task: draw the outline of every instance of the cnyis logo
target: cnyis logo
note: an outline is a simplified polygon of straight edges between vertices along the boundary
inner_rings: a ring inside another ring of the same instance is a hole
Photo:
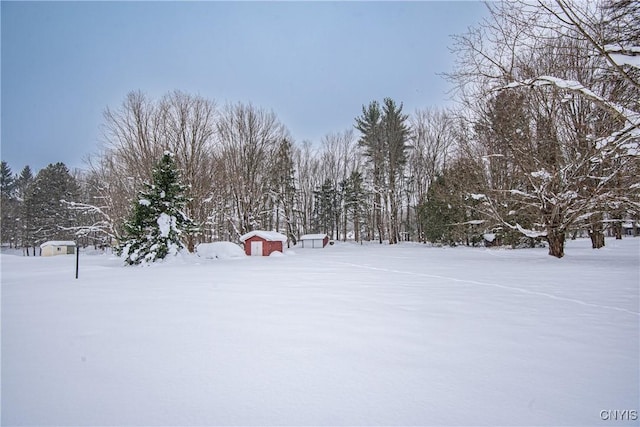
[[[638,410],[601,410],[600,413],[600,418],[605,421],[633,421],[638,420]]]

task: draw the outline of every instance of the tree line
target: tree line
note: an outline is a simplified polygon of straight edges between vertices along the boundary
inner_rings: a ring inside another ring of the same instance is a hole
[[[171,152],[185,190],[184,213],[194,224],[180,237],[191,251],[200,242],[235,239],[253,229],[281,230],[294,245],[301,234],[324,231],[334,239],[374,240],[391,244],[406,241],[478,245],[488,236],[493,243],[518,246],[547,241],[550,255],[563,257],[565,237],[584,231],[591,237],[594,249],[604,245],[604,230],[610,226],[620,238],[623,220],[637,220],[640,210],[638,147],[640,120],[640,9],[633,1],[613,0],[595,4],[557,0],[553,2],[510,2],[489,4],[489,17],[466,33],[454,37],[455,70],[447,76],[454,86],[457,108],[429,108],[408,113],[392,97],[363,104],[350,129],[329,133],[318,143],[294,141],[286,127],[271,110],[244,103],[219,106],[212,100],[175,90],[156,101],[139,91],[129,93],[118,107],[105,109],[102,148],[88,159],[86,170],[69,172],[63,164],[49,165],[34,177],[28,166],[17,176],[2,162],[2,241],[22,247],[33,247],[47,239],[79,236],[87,243],[106,245],[121,242],[142,188],[152,181],[154,168],[165,152]]]
[[[128,219],[137,202],[137,194],[152,178],[154,167],[165,151],[175,153],[175,162],[185,189],[186,202],[185,213],[197,226],[183,237],[190,250],[198,243],[220,240],[233,240],[253,229],[274,229],[285,232],[293,245],[304,233],[321,232],[339,240],[427,241],[415,207],[425,201],[425,187],[442,168],[454,144],[454,114],[445,110],[426,109],[409,116],[390,98],[363,106],[361,116],[354,118],[354,129],[326,134],[317,146],[308,141],[296,143],[274,112],[248,104],[230,104],[219,109],[213,101],[176,90],[155,102],[141,92],[131,92],[117,109],[107,109],[104,114],[104,143],[100,152],[90,158],[87,169],[69,172],[63,164],[51,165],[39,172],[36,178],[19,179],[12,175],[8,165],[3,162],[3,193],[16,207],[3,218],[3,241],[20,246],[35,246],[49,239],[73,238],[77,234],[88,244],[107,245],[122,240]],[[45,230],[27,214],[33,206],[58,227]],[[47,210],[28,201],[37,196],[47,198]],[[29,188],[29,196],[16,191],[18,180],[21,188]]]

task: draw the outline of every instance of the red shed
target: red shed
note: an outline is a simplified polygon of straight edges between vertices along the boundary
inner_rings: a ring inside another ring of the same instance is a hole
[[[274,231],[267,231],[255,230],[241,236],[240,240],[244,245],[245,253],[250,256],[267,256],[276,251],[283,252],[283,243],[287,241],[287,237],[284,235]]]

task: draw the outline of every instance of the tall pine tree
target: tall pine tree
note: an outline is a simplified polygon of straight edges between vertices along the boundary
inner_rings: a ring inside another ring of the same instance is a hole
[[[0,226],[0,234],[2,238],[2,243],[9,242],[10,246],[15,243],[16,237],[17,202],[14,195],[15,183],[15,178],[7,162],[2,161],[0,167],[0,209],[1,213]]]
[[[400,238],[400,182],[403,176],[403,170],[406,160],[407,142],[409,138],[409,129],[406,123],[408,116],[402,112],[402,104],[398,105],[390,98],[385,98],[381,107],[377,101],[373,101],[367,106],[362,108],[362,116],[356,118],[356,127],[361,133],[359,144],[364,150],[364,154],[368,160],[373,181],[375,221],[380,243],[384,240],[386,222],[386,231],[391,245],[399,242]]]
[[[72,201],[78,199],[78,184],[63,162],[53,163],[38,172],[32,184],[28,186],[25,196],[23,225],[25,229],[26,244],[30,246],[36,246],[48,240],[70,240],[74,238],[73,226],[77,225],[75,212],[67,208],[63,201]],[[23,175],[27,175],[31,172],[25,168]]]
[[[131,218],[124,224],[125,234],[125,240],[118,249],[128,265],[154,262],[164,258],[170,254],[174,255],[185,246],[182,241],[190,233],[194,232],[196,228],[192,220],[188,218],[184,212],[187,200],[184,194],[186,187],[180,183],[180,177],[172,154],[166,151],[153,172],[152,183],[145,183],[144,190],[140,191],[136,200]]]
[[[30,224],[33,218],[33,214],[25,202],[32,186],[34,179],[31,169],[27,164],[22,170],[19,176],[16,178],[14,191],[16,199],[19,205],[17,209],[17,214],[18,218],[16,220],[18,229],[17,232],[17,247],[23,246],[24,250],[24,254],[29,255],[28,249],[29,247],[29,243],[33,240],[30,233],[32,228]],[[33,250],[35,256],[35,247]]]
[[[354,237],[355,241],[361,241],[361,228],[366,215],[367,208],[366,203],[367,193],[364,187],[364,181],[361,172],[354,170],[344,183],[344,206],[348,218],[352,221],[354,230]]]
[[[385,236],[383,218],[383,203],[382,199],[385,177],[385,153],[386,149],[383,129],[382,126],[382,113],[379,103],[374,100],[367,106],[362,106],[362,115],[356,118],[355,128],[361,132],[361,137],[358,142],[359,146],[364,149],[364,154],[368,161],[372,177],[373,191],[374,228],[378,231],[379,244],[383,242]]]
[[[315,231],[325,233],[333,238],[334,232],[337,230],[339,214],[339,193],[334,183],[327,177],[322,186],[314,191],[314,209],[312,227]]]
[[[389,213],[388,227],[389,233],[389,244],[396,244],[401,240],[400,231],[400,182],[403,176],[403,171],[407,158],[406,154],[407,148],[407,142],[409,138],[409,129],[406,123],[408,116],[402,113],[403,104],[398,105],[390,98],[385,98],[383,104],[382,128],[385,141],[385,152],[387,171],[387,183],[386,194]]]

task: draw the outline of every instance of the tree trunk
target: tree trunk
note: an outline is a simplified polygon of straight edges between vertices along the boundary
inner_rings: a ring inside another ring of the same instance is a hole
[[[589,230],[589,235],[591,239],[592,243],[592,248],[597,249],[601,248],[605,246],[605,241],[604,234],[602,228],[601,216],[600,215],[592,222],[591,226],[591,230]]]
[[[195,251],[195,240],[193,235],[191,234],[189,234],[187,238],[187,249],[189,253],[194,253]]]
[[[594,249],[599,249],[605,246],[605,240],[604,233],[600,230],[593,230],[589,232],[590,239],[591,237],[592,247]]]
[[[354,229],[354,238],[356,242],[360,241],[361,240],[360,233],[360,227],[359,218],[357,214],[355,214],[354,217],[353,221]]]
[[[614,231],[615,239],[617,240],[621,240],[622,238],[622,223],[620,222],[616,222],[614,225]]]
[[[378,232],[379,242],[381,244],[383,243],[384,231],[384,227],[382,223],[382,215],[381,210],[379,206],[378,206],[374,209],[376,209],[376,214],[375,212],[376,217],[375,219]],[[381,203],[379,195],[377,196],[378,198],[377,203]]]
[[[398,243],[397,240],[397,221],[395,209],[395,205],[393,201],[394,200],[390,200],[389,224],[389,244],[394,244]]]
[[[410,225],[410,210],[411,210],[410,206],[410,201],[409,192],[407,192],[406,209],[406,225],[405,225],[407,233],[406,236],[406,240],[409,241],[413,241],[413,231],[411,226]]]
[[[347,211],[346,206],[343,210],[342,224],[343,226],[342,230],[343,232],[343,241],[346,242],[347,240],[348,228],[348,224]]]
[[[595,249],[599,249],[605,246],[605,242],[604,235],[602,232],[603,231],[595,230],[594,231],[590,231],[589,234],[592,244],[592,248]]]
[[[564,250],[565,236],[563,232],[558,232],[557,230],[553,230],[547,235],[547,239],[549,246],[549,255],[559,258],[562,258],[564,255]]]

